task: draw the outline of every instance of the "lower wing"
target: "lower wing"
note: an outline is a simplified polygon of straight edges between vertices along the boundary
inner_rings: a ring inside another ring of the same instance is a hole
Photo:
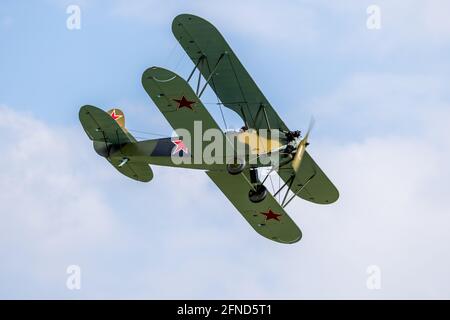
[[[265,199],[258,203],[254,203],[249,200],[248,193],[252,187],[250,183],[248,170],[238,175],[231,175],[225,171],[206,171],[207,174],[231,202],[253,228],[261,235],[271,240],[281,243],[295,243],[301,239],[302,234],[299,228],[270,193],[268,193]]]
[[[305,200],[319,204],[329,204],[335,202],[339,197],[339,193],[337,189],[308,153],[309,152],[305,152],[300,168],[296,175],[290,163],[287,164],[278,169],[278,173],[290,188],[293,193]]]

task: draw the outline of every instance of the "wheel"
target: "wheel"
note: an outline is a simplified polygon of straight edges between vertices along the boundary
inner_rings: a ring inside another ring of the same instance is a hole
[[[259,184],[256,186],[256,190],[252,189],[249,192],[249,200],[254,203],[256,203],[260,202],[264,200],[267,194],[267,190],[265,186],[261,184]]]
[[[227,165],[227,170],[229,174],[234,175],[240,174],[245,168],[245,160],[236,158],[234,161],[234,163],[228,164]]]

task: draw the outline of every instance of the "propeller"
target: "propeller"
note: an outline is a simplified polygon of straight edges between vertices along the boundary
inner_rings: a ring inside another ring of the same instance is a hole
[[[308,142],[309,135],[314,125],[315,121],[313,117],[312,117],[309,124],[308,130],[305,136],[299,143],[297,146],[297,150],[294,156],[294,158],[292,162],[292,166],[295,173],[297,174],[298,170],[299,170],[304,153],[309,143]]]

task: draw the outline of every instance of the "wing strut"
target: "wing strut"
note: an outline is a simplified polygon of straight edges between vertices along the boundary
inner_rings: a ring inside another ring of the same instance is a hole
[[[292,175],[279,189],[279,190],[274,193],[274,197],[276,197],[287,185],[288,187],[284,195],[281,205],[284,208],[306,187],[311,180],[315,177],[316,173],[314,171],[314,174],[310,177],[307,180],[304,184],[300,185],[301,187],[286,201],[289,191],[290,191],[296,175]]]
[[[240,106],[241,113],[246,127],[249,128],[249,125],[246,117],[242,106]]]
[[[189,76],[187,79],[187,82],[189,82],[193,75],[195,71],[198,67],[205,57],[203,54],[198,60]]]
[[[201,90],[200,91],[201,77],[201,70],[200,65],[203,66],[203,61],[208,59],[205,55],[201,55],[197,61],[193,69],[189,75],[186,81],[189,82],[192,78],[197,68],[199,72],[197,84],[196,93],[198,96],[200,98],[206,88],[206,87],[212,79],[216,71],[219,66],[219,64],[222,59],[227,53],[228,52],[223,52],[219,57],[208,77],[207,76],[206,81]],[[209,64],[207,60],[208,65],[209,67]]]
[[[201,97],[203,93],[206,88],[206,87],[211,80],[217,69],[222,59],[227,53],[228,52],[223,52],[219,57],[213,69],[210,73],[206,80],[206,82],[203,87],[199,94],[198,95],[199,99]],[[207,57],[206,58],[207,60]]]
[[[262,109],[264,117],[267,127],[268,130],[271,130],[271,128],[269,120],[265,107],[263,103],[261,103],[255,117],[254,122],[256,125],[259,116],[261,112]]]
[[[201,82],[201,73],[199,68],[198,77],[196,91],[196,95],[200,94],[199,93],[200,86]],[[203,65],[203,63],[204,59],[201,59],[201,65]]]
[[[269,121],[266,110],[263,104],[261,104],[261,109],[262,107],[263,112],[267,125],[268,129],[271,130],[271,129]]]
[[[284,202],[285,198],[283,201],[282,207],[284,208],[285,207],[303,190],[314,177],[316,174],[314,173],[299,189],[293,194],[289,200],[285,203]],[[286,192],[285,199],[286,197],[288,192]]]

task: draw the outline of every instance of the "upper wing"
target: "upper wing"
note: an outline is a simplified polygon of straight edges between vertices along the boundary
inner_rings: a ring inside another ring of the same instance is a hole
[[[294,243],[300,240],[302,236],[300,229],[279,204],[269,192],[265,199],[259,203],[254,203],[249,200],[248,193],[251,187],[249,183],[249,176],[245,177],[244,174],[248,175],[248,172],[237,175],[230,175],[229,173],[220,171],[206,171],[209,176],[247,221],[259,234],[271,240],[282,243]]]
[[[287,131],[288,129],[262,93],[217,29],[207,21],[197,16],[186,14],[180,14],[173,20],[172,30],[176,38],[205,78],[210,80],[209,84],[224,105],[238,113],[250,128],[261,129],[278,129]]]
[[[337,189],[308,153],[305,151],[300,168],[296,175],[290,163],[278,169],[278,173],[283,180],[289,184],[292,192],[302,198],[317,204],[329,204],[335,202],[339,197],[339,193]],[[289,180],[293,178],[293,182]]]

